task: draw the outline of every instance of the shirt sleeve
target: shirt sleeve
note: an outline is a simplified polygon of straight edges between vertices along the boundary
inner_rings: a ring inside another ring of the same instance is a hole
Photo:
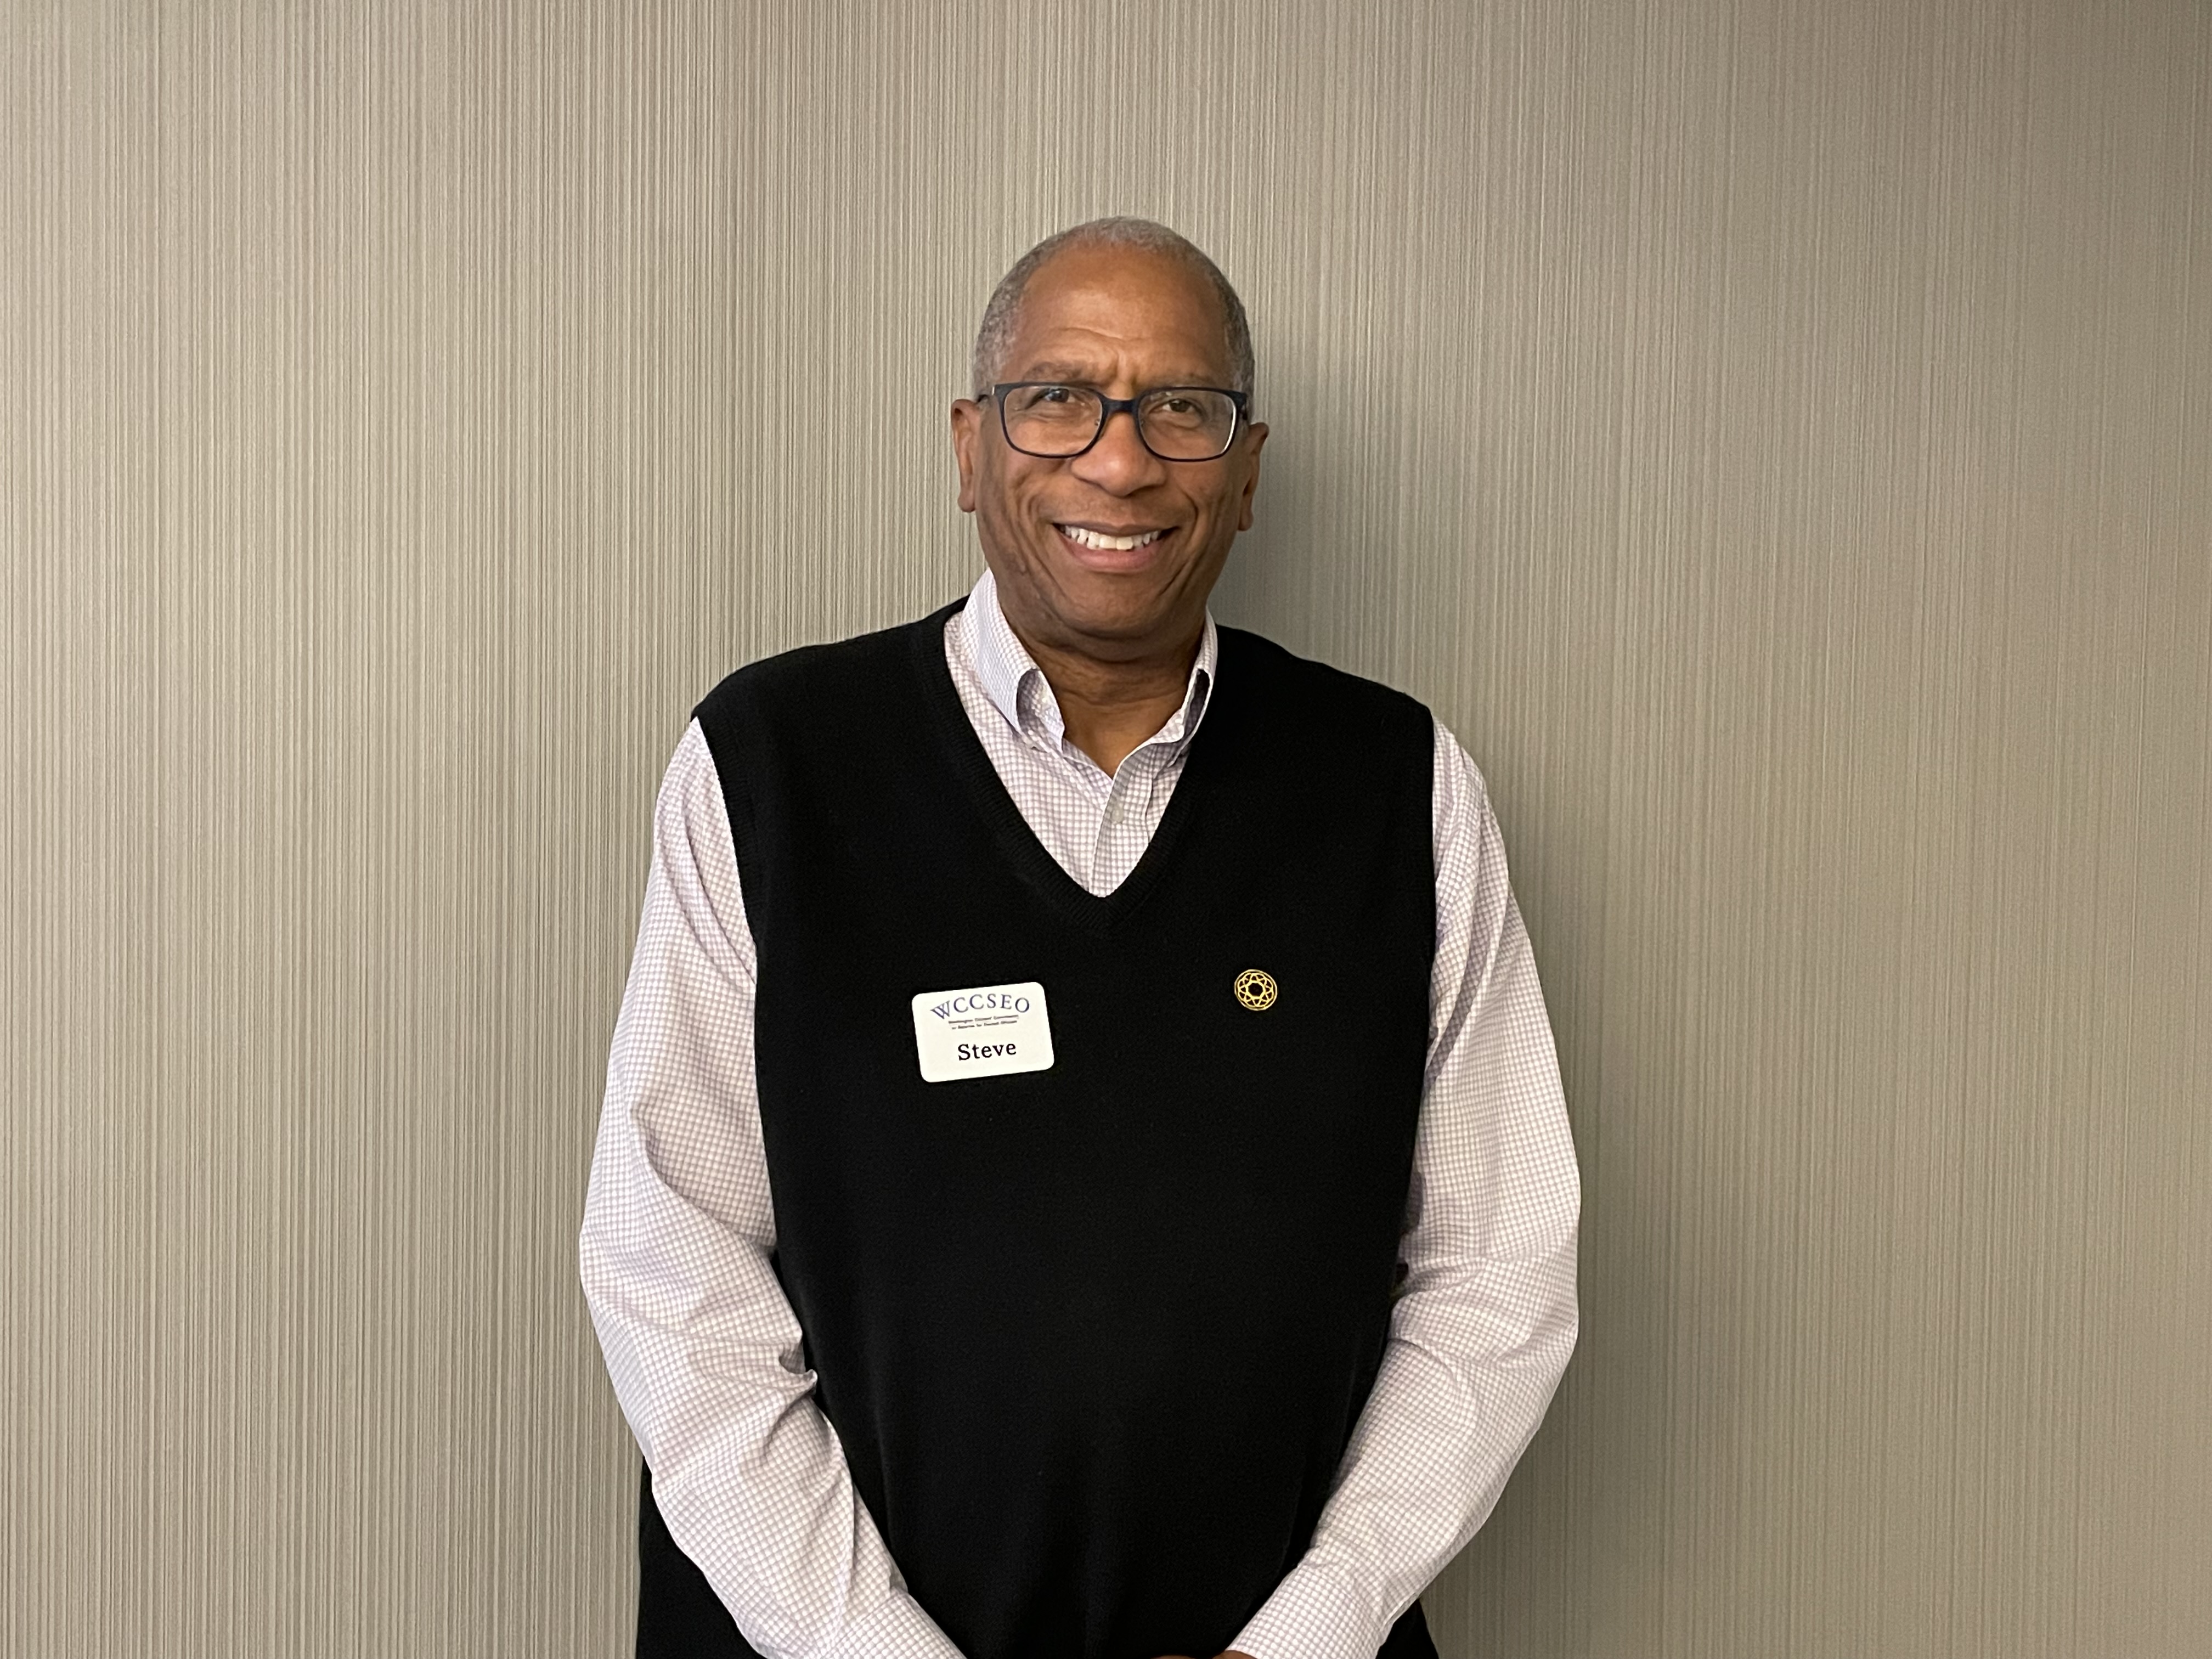
[[[909,1595],[852,1481],[837,1435],[813,1401],[814,1375],[802,1366],[799,1326],[769,1263],[776,1237],[761,1134],[753,1042],[756,962],[720,781],[702,732],[695,720],[680,743],[658,798],[653,856],[638,941],[615,1035],[580,1243],[580,1278],[616,1394],[653,1473],[654,1493],[673,1540],[702,1570],[750,1643],[770,1659],[960,1659],[957,1650]]]
[[[1398,1618],[1484,1522],[1542,1419],[1577,1337],[1575,1270],[1580,1186],[1551,1031],[1532,954],[1509,883],[1503,842],[1480,771],[1442,724],[1436,726],[1434,803],[1437,945],[1431,987],[1431,1031],[1402,1255],[1407,1269],[1382,1361],[1307,1553],[1231,1645],[1256,1659],[1372,1659]]]

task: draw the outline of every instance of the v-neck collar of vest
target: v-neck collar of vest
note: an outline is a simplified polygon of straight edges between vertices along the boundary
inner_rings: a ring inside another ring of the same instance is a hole
[[[1208,715],[1193,738],[1184,771],[1145,851],[1126,878],[1108,895],[1092,894],[1066,872],[1024,818],[969,720],[945,659],[945,628],[966,603],[963,597],[923,620],[914,632],[914,664],[932,732],[1010,865],[1052,909],[1073,926],[1100,935],[1113,933],[1159,884],[1200,795],[1208,767],[1199,763],[1225,723],[1219,708],[1219,672],[1209,693]],[[1226,654],[1225,629],[1220,649]]]

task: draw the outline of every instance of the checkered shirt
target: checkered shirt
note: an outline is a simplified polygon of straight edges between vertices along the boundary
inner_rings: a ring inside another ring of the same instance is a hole
[[[580,1244],[582,1282],[617,1395],[645,1455],[671,1535],[702,1569],[750,1642],[769,1659],[958,1659],[958,1650],[908,1591],[853,1483],[836,1431],[815,1405],[796,1318],[769,1264],[777,1236],[763,1147],[754,1064],[755,941],[749,929],[720,779],[697,722],[685,731],[661,787],[641,925],[614,1039]],[[1389,1345],[1308,1549],[1231,1645],[1254,1659],[1372,1659],[1395,1620],[1482,1524],[1542,1417],[1577,1334],[1574,1275],[1579,1188],[1549,1024],[1483,778],[1452,735],[1437,725],[1433,795],[1437,934],[1424,1094]],[[1051,687],[1006,623],[988,572],[945,630],[945,658],[963,708],[1012,799],[1054,860],[1091,893],[1111,892],[1139,861],[1171,797],[1217,676],[1217,632],[1209,617],[1182,706],[1109,776],[1068,740]]]

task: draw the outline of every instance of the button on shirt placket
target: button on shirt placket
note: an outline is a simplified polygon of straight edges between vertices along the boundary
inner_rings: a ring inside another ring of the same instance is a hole
[[[995,606],[976,606],[953,624],[962,631],[973,683],[963,681],[963,701],[980,726],[995,709],[1045,775],[1043,793],[1055,808],[1030,823],[1053,855],[1088,892],[1103,895],[1119,886],[1142,858],[1180,774],[1210,692],[1217,641],[1210,617],[1187,689],[1185,701],[1158,733],[1131,752],[1110,776],[1068,738],[1054,694]]]
[[[1182,724],[1180,714],[1170,731],[1139,747],[1123,761],[1115,775],[1100,830],[1098,865],[1124,879],[1143,854],[1151,840],[1148,827],[1158,817],[1151,809],[1163,771],[1171,760],[1179,760],[1183,745],[1176,729]]]
[[[1089,891],[1109,892],[1127,877],[1150,842],[1149,826],[1156,816],[1149,811],[1163,769],[1171,757],[1179,758],[1182,746],[1176,731],[1182,722],[1179,713],[1173,727],[1133,751],[1110,776],[1086,754],[1062,738],[1051,752],[1096,810],[1096,830],[1090,838],[1089,858],[1079,878]]]

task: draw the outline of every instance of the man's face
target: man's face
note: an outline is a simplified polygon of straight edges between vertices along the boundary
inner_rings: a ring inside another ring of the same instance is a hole
[[[959,399],[951,412],[962,509],[977,514],[980,541],[1008,617],[1028,641],[1102,659],[1125,660],[1185,642],[1199,631],[1206,599],[1237,533],[1249,526],[1265,425],[1242,427],[1226,455],[1205,462],[1162,460],[1145,448],[1127,411],[1113,414],[1094,447],[1073,459],[1038,459],[1010,447],[993,403]],[[1180,262],[1141,250],[1079,246],[1056,256],[1034,273],[1018,307],[1015,335],[998,371],[1000,381],[1049,380],[1084,384],[1120,398],[1160,386],[1230,386],[1224,314],[1209,283]],[[1081,532],[1118,538],[1152,537],[1133,549],[1086,545]]]

